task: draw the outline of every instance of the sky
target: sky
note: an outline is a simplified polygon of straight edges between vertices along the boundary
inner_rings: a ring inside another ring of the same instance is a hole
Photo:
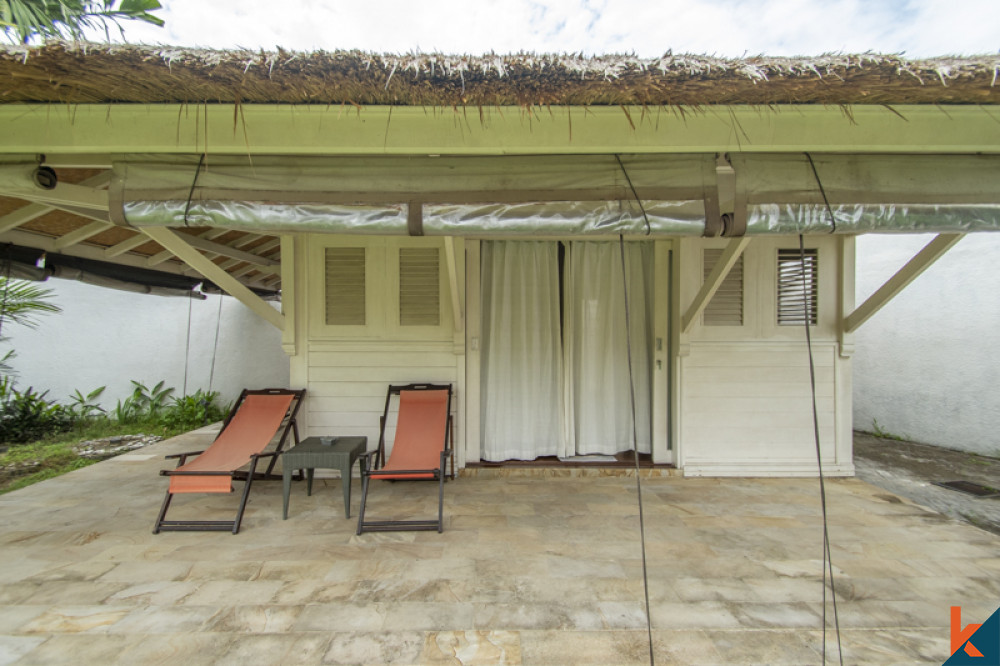
[[[649,59],[670,52],[724,57],[819,55],[825,53],[894,53],[916,58],[956,55],[1000,54],[1000,0],[500,0],[160,0],[165,7],[156,14],[167,22],[163,29],[136,23],[125,24],[125,39],[132,43],[215,48],[283,49],[297,51],[352,49],[383,53],[435,52],[466,54],[534,52],[539,53],[571,52],[589,55],[628,53]]]

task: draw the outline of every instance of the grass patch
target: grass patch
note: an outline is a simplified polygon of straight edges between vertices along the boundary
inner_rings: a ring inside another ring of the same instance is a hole
[[[57,434],[24,444],[4,444],[10,448],[0,455],[0,495],[90,465],[98,461],[79,456],[73,448],[83,441],[130,434],[153,434],[168,438],[185,432],[189,429],[183,426],[173,427],[164,426],[160,420],[141,421],[129,424],[122,424],[106,419],[92,419],[77,424],[70,431]]]
[[[125,435],[150,435],[169,438],[222,419],[228,413],[228,407],[218,404],[219,392],[198,390],[194,394],[173,398],[174,389],[161,381],[150,388],[132,379],[133,392],[129,397],[118,401],[114,409],[108,413],[96,403],[106,387],[102,386],[86,394],[76,390],[67,406],[47,398],[47,391],[17,390],[12,377],[0,375],[0,447],[8,447],[0,456],[0,494],[92,464],[95,459],[80,456],[76,450],[81,442]],[[99,458],[111,457],[117,453],[98,453]]]

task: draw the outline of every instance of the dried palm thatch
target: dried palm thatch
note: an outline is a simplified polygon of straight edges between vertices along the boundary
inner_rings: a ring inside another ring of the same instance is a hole
[[[642,105],[702,106],[716,104],[776,105],[781,104],[1000,104],[1000,56],[964,57],[911,60],[892,55],[826,55],[810,58],[754,58],[732,59],[668,54],[660,58],[613,55],[595,57],[532,54],[467,56],[433,54],[379,55],[355,51],[301,53],[236,50],[219,51],[163,47],[51,43],[40,47],[7,46],[0,48],[0,103],[177,103],[423,105],[427,106]]]

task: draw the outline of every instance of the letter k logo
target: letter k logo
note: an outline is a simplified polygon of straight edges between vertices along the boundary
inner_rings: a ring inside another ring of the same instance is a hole
[[[961,607],[957,606],[951,606],[951,650],[953,654],[964,646],[964,651],[971,657],[983,657],[983,654],[970,642],[966,641],[983,625],[979,624],[969,624],[963,630],[961,626]]]

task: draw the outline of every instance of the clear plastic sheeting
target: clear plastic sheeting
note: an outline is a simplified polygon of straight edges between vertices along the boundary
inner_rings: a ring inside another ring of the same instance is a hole
[[[829,210],[825,205],[809,204],[758,204],[749,206],[746,235],[766,235],[841,233],[846,234],[873,233],[896,233],[947,232],[958,233],[1000,231],[1000,204],[951,204],[945,205],[923,204],[852,204],[832,205]]]
[[[496,231],[515,234],[588,233],[646,233],[646,223],[633,199],[636,193],[649,202],[651,234],[703,235],[706,210],[717,210],[715,155],[639,155],[382,156],[362,157],[261,156],[253,159],[237,156],[173,156],[139,155],[115,161],[109,192],[111,222],[129,226],[207,226],[267,232],[303,231],[370,234],[406,234],[408,202],[424,202],[423,223],[427,233],[484,234]]]
[[[189,209],[186,201],[130,201],[123,204],[124,219],[127,224],[136,227],[160,226],[175,227],[209,227],[228,228],[256,232],[333,232],[375,235],[394,234],[398,235],[407,233],[407,208],[405,204],[374,206],[354,206],[327,204],[271,204],[263,202],[214,200],[191,202]]]
[[[549,202],[510,204],[456,205],[433,204],[424,206],[423,229],[426,235],[464,236],[469,235],[515,235],[532,236],[555,235],[604,235],[615,234],[663,236],[702,236],[705,229],[705,208],[703,201],[643,201],[646,216],[635,202]],[[650,221],[647,231],[646,218]]]

